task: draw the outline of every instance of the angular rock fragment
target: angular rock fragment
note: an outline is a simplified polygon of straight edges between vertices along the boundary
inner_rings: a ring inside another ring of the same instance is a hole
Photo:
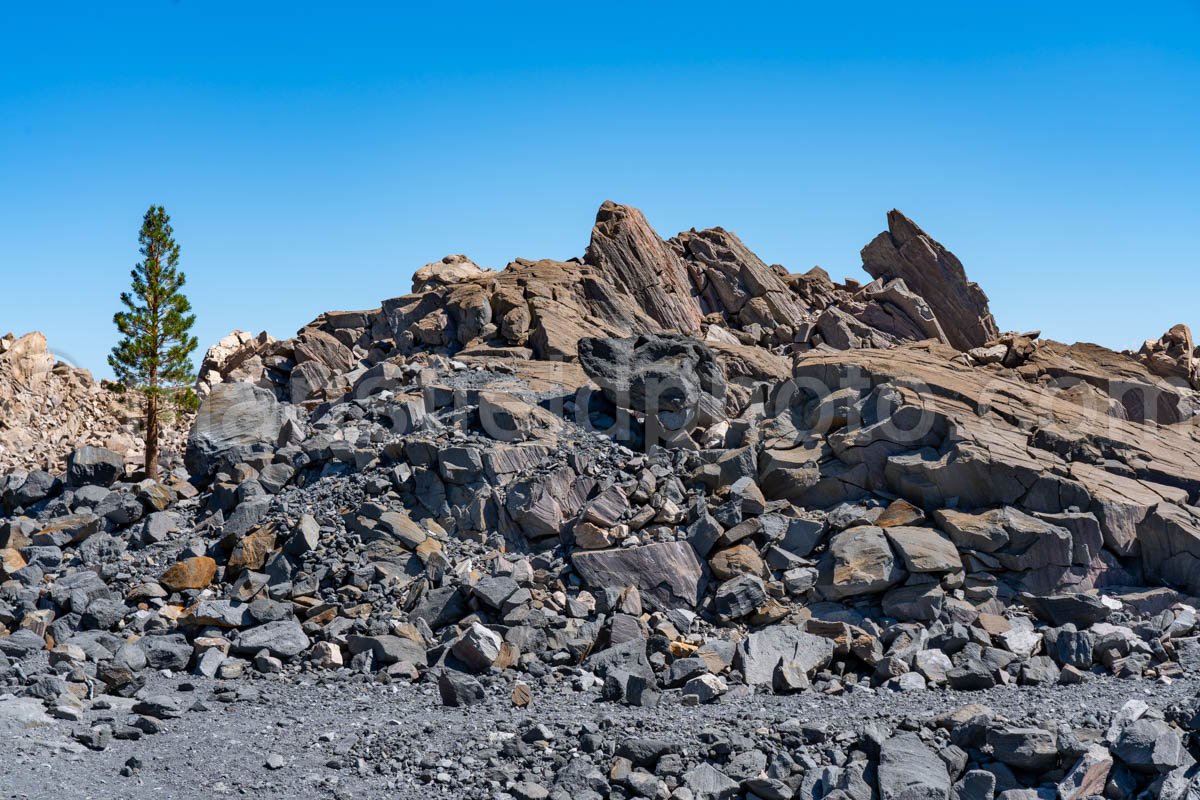
[[[572,563],[588,585],[595,587],[615,587],[636,586],[644,596],[665,608],[671,608],[678,605],[695,606],[700,600],[707,578],[707,571],[687,542],[670,542],[613,550],[575,552],[572,557]]]

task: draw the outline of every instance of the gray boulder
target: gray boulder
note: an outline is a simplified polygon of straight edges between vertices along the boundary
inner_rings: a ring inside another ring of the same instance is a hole
[[[485,699],[485,692],[481,684],[468,674],[449,669],[442,671],[438,678],[438,689],[443,705],[453,707],[461,707],[475,704]]]
[[[636,586],[644,599],[663,610],[682,605],[694,607],[699,603],[707,580],[707,568],[697,557],[694,549],[685,540],[618,549],[591,551],[576,551],[571,558],[576,570],[588,585],[596,588]]]
[[[307,649],[310,643],[298,620],[290,619],[271,622],[242,631],[234,643],[234,651],[243,654],[253,654],[266,648],[273,656],[284,658],[295,656]]]
[[[1089,627],[1108,618],[1112,610],[1093,594],[1079,593],[1035,596],[1027,593],[1022,593],[1019,598],[1037,617],[1052,626],[1057,627],[1072,624],[1081,629]]]
[[[1039,728],[1014,728],[993,728],[987,732],[986,741],[992,747],[995,758],[1005,764],[1015,769],[1032,772],[1041,772],[1049,769],[1055,765],[1058,755],[1056,734]]]
[[[269,452],[279,443],[281,432],[286,422],[294,417],[289,406],[279,403],[270,391],[248,383],[236,382],[217,385],[201,405],[189,436],[185,458],[185,464],[192,475],[201,478],[209,476],[222,461],[241,461],[252,455]]]
[[[878,773],[879,792],[881,800],[946,800],[950,797],[951,781],[945,762],[914,733],[904,733],[890,738],[881,745]]]
[[[1117,757],[1131,769],[1138,772],[1165,774],[1182,765],[1188,756],[1178,731],[1162,720],[1143,718],[1130,723],[1124,727],[1113,749]]]
[[[102,447],[86,446],[75,449],[68,459],[67,470],[68,483],[73,486],[99,485],[108,486],[125,476],[125,465],[123,456],[119,453]]]
[[[777,669],[782,665],[792,665],[806,673],[813,673],[830,663],[834,652],[834,645],[831,640],[808,633],[799,626],[789,625],[774,625],[752,633],[739,643],[737,650],[736,665],[742,671],[747,685],[773,685]]]

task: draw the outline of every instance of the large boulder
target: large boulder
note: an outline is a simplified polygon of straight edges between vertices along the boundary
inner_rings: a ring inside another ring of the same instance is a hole
[[[882,800],[946,800],[951,795],[951,779],[944,761],[914,733],[902,733],[888,738],[881,746],[878,773],[879,795]]]
[[[1200,594],[1200,509],[1167,503],[1161,503],[1153,508],[1139,527],[1142,564],[1147,577],[1193,594]]]
[[[707,579],[707,568],[697,557],[693,548],[685,540],[618,549],[576,552],[571,556],[574,567],[588,585],[598,588],[636,586],[644,599],[648,599],[655,605],[668,609],[685,605],[694,607],[700,602]]]
[[[838,600],[851,597],[882,592],[904,579],[906,572],[890,546],[883,529],[872,526],[860,526],[841,532],[831,538],[828,550],[819,562],[819,587],[826,598]]]
[[[109,449],[95,446],[84,446],[74,450],[68,460],[67,471],[68,483],[74,486],[95,485],[108,486],[125,476],[125,461],[121,454]]]
[[[254,454],[269,452],[278,444],[283,426],[293,416],[289,406],[279,403],[270,391],[247,383],[224,383],[216,386],[202,403],[188,439],[185,463],[190,473],[197,478],[207,478],[223,461],[238,462]]]
[[[748,685],[773,685],[779,668],[792,668],[805,673],[811,673],[828,665],[834,655],[834,643],[829,639],[809,633],[799,626],[789,625],[774,625],[752,633],[737,646],[737,663]]]

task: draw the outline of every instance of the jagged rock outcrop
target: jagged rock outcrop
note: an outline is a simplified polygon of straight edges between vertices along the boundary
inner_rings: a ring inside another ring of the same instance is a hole
[[[863,267],[872,277],[889,281],[899,279],[927,301],[952,346],[963,351],[982,346],[1000,333],[989,310],[987,297],[977,284],[969,281],[959,260],[902,213],[894,209],[888,213],[888,231],[881,233],[861,251]]]
[[[1157,340],[1147,340],[1138,352],[1137,357],[1153,375],[1183,383],[1195,389],[1200,389],[1200,350],[1195,346],[1190,328],[1186,325],[1180,324],[1172,327]]]
[[[189,438],[186,466],[158,481],[135,481],[110,452],[80,447],[67,468],[0,473],[0,688],[44,700],[56,715],[98,723],[80,735],[94,746],[115,702],[92,697],[131,696],[132,731],[184,711],[144,689],[149,671],[189,673],[230,686],[249,671],[310,685],[314,673],[364,685],[424,682],[430,702],[466,707],[502,702],[529,709],[537,694],[561,690],[636,707],[746,700],[756,692],[809,692],[886,706],[889,693],[1031,687],[1133,678],[1166,687],[1200,666],[1200,435],[1196,392],[1177,374],[1191,344],[1178,330],[1138,355],[1043,340],[1038,332],[997,333],[983,297],[953,257],[897,212],[863,256],[880,273],[866,285],[765,265],[735,235],[718,228],[660,240],[638,211],[605,203],[584,261],[516,261],[494,272],[456,255],[419,269],[411,292],[374,310],[325,313],[287,340],[232,334],[205,357],[205,398]],[[1078,733],[1048,722],[1032,727],[979,706],[917,718],[913,699],[900,726],[869,719],[851,735],[792,718],[746,740],[773,751],[733,754],[708,730],[694,760],[663,742],[635,740],[602,751],[611,768],[562,765],[558,773],[621,796],[872,797],[1029,796],[1150,796],[1194,782],[1184,732],[1197,729],[1194,709],[1147,716],[1144,704],[1106,707]],[[549,744],[550,730],[535,725],[490,758]],[[37,357],[21,359],[20,375],[46,374]],[[590,737],[571,758],[600,753],[596,731]],[[521,782],[514,796],[548,797]]]
[[[671,247],[661,240],[638,210],[606,201],[600,209],[583,262],[595,268],[598,278],[611,284],[618,292],[627,296],[663,329],[688,334],[699,334],[701,318],[693,293],[692,281],[682,260]]]
[[[932,339],[961,346],[965,337],[996,338],[983,294],[967,281],[957,260],[894,211],[894,254],[871,259],[892,264],[891,272],[862,287],[853,281],[837,285],[818,267],[802,275],[789,275],[783,267],[766,265],[736,235],[721,228],[686,231],[664,242],[637,209],[606,202],[600,207],[585,258],[568,262],[517,260],[498,272],[480,268],[464,255],[453,255],[417,270],[411,294],[385,300],[377,310],[325,313],[287,341],[235,332],[214,346],[204,358],[198,390],[202,397],[219,381],[246,381],[271,390],[281,400],[313,406],[345,396],[364,372],[379,362],[434,352],[454,357],[522,361],[576,361],[580,339],[673,333],[698,338],[710,345],[753,347],[759,353],[783,356],[822,348],[847,349],[890,347],[900,342]],[[965,325],[970,303],[977,303],[975,328]],[[863,252],[882,252],[879,238]],[[941,317],[953,320],[953,337]]]

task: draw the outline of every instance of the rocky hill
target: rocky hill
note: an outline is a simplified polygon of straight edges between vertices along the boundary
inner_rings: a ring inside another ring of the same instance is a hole
[[[231,703],[258,680],[302,692],[313,681],[391,688],[430,711],[410,730],[358,734],[328,769],[354,762],[366,787],[412,796],[758,798],[1186,797],[1198,791],[1192,697],[1168,686],[1192,688],[1200,654],[1194,595],[1200,595],[1200,355],[1183,325],[1130,354],[1042,340],[1037,332],[1002,332],[959,259],[897,210],[861,253],[868,283],[765,264],[733,234],[718,227],[661,240],[638,210],[605,202],[581,260],[518,260],[495,272],[454,255],[416,271],[412,292],[363,311],[326,312],[286,341],[234,332],[205,355],[198,388],[203,399],[180,467],[161,483],[127,480],[123,454],[89,446],[73,451],[65,468],[0,476],[0,685],[67,721],[75,740],[98,751],[176,726],[206,726],[205,708],[173,690],[184,685]],[[517,720],[502,730],[472,727],[465,749],[487,755],[432,759],[409,739],[448,723],[438,705]],[[816,723],[787,715],[813,697],[875,710]],[[647,735],[603,723],[594,700],[637,711]],[[1094,705],[1059,714],[1043,699],[1091,685]],[[1123,696],[1123,679],[1163,693],[1158,705]],[[723,730],[708,703],[742,710]]]
[[[10,333],[0,337],[0,472],[45,468],[61,471],[71,451],[80,446],[100,446],[120,453],[132,470],[140,467],[144,456],[144,442],[140,430],[139,410],[133,399],[124,397],[94,379],[88,370],[75,367],[57,358],[51,351],[43,334],[33,332],[18,337]],[[163,460],[168,465],[181,463],[185,438],[190,425],[190,415],[181,414],[164,424]]]

